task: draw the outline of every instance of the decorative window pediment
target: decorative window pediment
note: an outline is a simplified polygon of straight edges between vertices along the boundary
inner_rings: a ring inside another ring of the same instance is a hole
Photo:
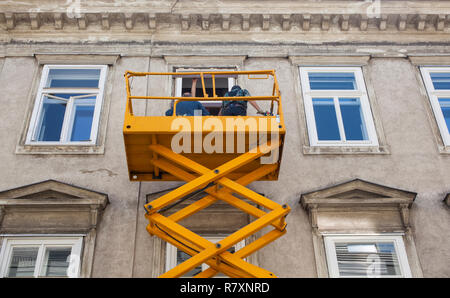
[[[409,208],[416,197],[416,193],[393,188],[357,179],[351,181],[316,191],[301,195],[301,205],[307,209],[316,208],[330,208],[365,207],[388,207]]]
[[[45,181],[8,190],[0,192],[0,238],[6,236],[7,241],[27,235],[33,241],[44,235],[52,241],[69,237],[79,237],[82,241],[81,272],[75,276],[89,277],[91,274],[97,227],[100,219],[100,215],[109,202],[108,195],[54,180]]]
[[[99,214],[106,206],[108,202],[108,195],[52,180],[48,180],[42,182],[0,192],[0,208],[1,212],[0,221],[0,233],[52,233],[56,232],[61,233],[73,232],[84,233],[96,228]]]
[[[38,183],[24,186],[0,192],[0,208],[8,215],[8,209],[22,208],[25,207],[36,209],[41,207],[47,210],[51,207],[58,207],[58,210],[65,206],[74,212],[86,212],[86,210],[95,210],[95,212],[103,210],[109,202],[106,194],[101,193],[60,182],[53,180],[49,180]],[[1,231],[8,228],[0,220]]]
[[[300,203],[308,212],[311,221],[312,233],[317,272],[319,277],[337,277],[342,275],[337,273],[339,262],[339,256],[336,256],[336,244],[330,240],[343,244],[355,242],[366,245],[381,245],[389,242],[392,246],[393,240],[397,241],[396,253],[400,253],[403,268],[400,275],[405,277],[409,276],[418,277],[422,276],[421,268],[417,256],[411,228],[409,210],[417,194],[412,192],[385,186],[359,179],[350,181],[301,195]],[[324,241],[328,243],[327,250],[324,245]]]

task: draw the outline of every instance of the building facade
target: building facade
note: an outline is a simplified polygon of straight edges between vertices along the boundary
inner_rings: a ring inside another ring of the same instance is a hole
[[[250,188],[281,204],[288,204],[292,209],[287,218],[287,234],[246,259],[282,277],[335,277],[375,275],[409,277],[450,277],[450,177],[450,1],[311,1],[243,1],[239,0],[225,1],[10,1],[0,2],[0,27],[1,155],[0,204],[0,276],[157,277],[187,257],[173,247],[147,233],[144,204],[182,183],[174,182],[134,182],[129,179],[122,132],[126,97],[124,71],[167,72],[194,70],[248,70],[275,69],[280,87],[287,131],[278,181],[251,183]],[[184,224],[209,239],[219,239],[252,220],[224,204],[217,204]],[[142,95],[176,95],[191,83],[162,78],[157,80],[137,79],[132,83],[132,91]],[[134,111],[141,115],[161,115],[169,106],[168,101],[135,101]],[[253,93],[264,87],[242,80],[237,82]],[[228,80],[218,87],[225,90],[236,82]]]

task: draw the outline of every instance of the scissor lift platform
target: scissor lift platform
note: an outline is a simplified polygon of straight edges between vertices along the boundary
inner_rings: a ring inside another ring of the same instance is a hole
[[[247,256],[284,234],[286,225],[284,219],[291,209],[286,205],[281,205],[245,187],[253,181],[263,180],[268,181],[278,179],[285,134],[285,129],[281,104],[281,96],[274,70],[254,71],[191,72],[187,73],[146,73],[129,71],[125,73],[127,96],[125,118],[123,132],[130,181],[186,181],[182,186],[145,205],[146,216],[149,221],[148,232],[165,240],[193,257],[165,273],[160,277],[179,277],[202,263],[206,263],[211,267],[195,277],[212,277],[220,271],[231,277],[276,277],[273,273],[244,261]],[[254,217],[254,221],[215,244],[180,225],[179,221],[213,204],[218,200],[222,200]],[[131,95],[129,79],[135,76],[173,76],[200,77],[205,97],[187,97],[135,96]],[[209,100],[220,101],[232,99],[237,100],[263,100],[271,102],[270,114],[262,116],[176,116],[176,107],[178,102],[188,100],[205,101]],[[272,94],[265,96],[231,97],[217,97],[215,90],[215,77],[245,75],[250,79],[273,79]],[[155,99],[175,100],[173,116],[133,116],[132,99],[157,100]],[[205,197],[167,217],[162,214],[164,210],[193,193],[201,191],[207,193]],[[233,254],[226,250],[270,224],[274,229]],[[184,141],[190,140],[190,145],[182,152],[174,152],[172,142],[174,137],[179,136],[181,126],[173,124],[177,121],[189,129],[185,130]],[[203,147],[203,142],[214,133],[222,140],[212,153]],[[204,87],[206,77],[212,78],[214,96],[208,97]],[[260,208],[246,202],[243,198],[250,200]],[[215,123],[208,127],[207,123]]]
[[[178,181],[180,179],[167,172],[158,170],[152,161],[154,156],[151,145],[159,145],[167,148],[171,148],[172,137],[180,131],[171,129],[174,117],[168,116],[152,116],[150,117],[129,117],[125,124],[124,131],[124,138],[130,179],[134,181]],[[189,153],[181,153],[183,156],[203,165],[208,168],[213,169],[239,156],[237,145],[233,146],[233,149],[228,150],[235,153],[227,153],[226,145],[226,140],[222,147],[222,153],[207,153],[201,148],[200,152],[196,151],[194,147],[197,138],[202,144],[205,136],[213,132],[222,135],[225,141],[232,133],[234,142],[238,141],[240,137],[236,129],[229,131],[225,129],[221,130],[208,130],[200,129],[198,132],[193,129],[190,138],[191,148]],[[244,134],[243,138],[245,143],[245,152],[249,151],[250,135],[253,134],[259,136],[262,132],[266,134],[269,141],[273,133],[269,129],[271,126],[284,127],[282,122],[278,123],[275,116],[256,116],[254,117],[240,117],[246,123],[248,123],[248,119],[253,118],[258,125],[255,130],[247,127],[245,132],[238,132]],[[260,159],[255,159],[236,170],[230,177],[238,177],[248,173],[260,167]],[[233,121],[235,117],[223,116],[205,116],[198,120],[202,123],[207,123],[208,118],[214,118],[222,123],[222,127],[226,129],[226,121],[229,120]],[[275,157],[278,165],[276,170],[257,180],[277,180],[282,150],[280,150],[278,156]],[[285,131],[281,128],[278,132],[281,143],[279,149],[282,149]],[[189,122],[190,127],[194,128],[195,116],[182,117]],[[263,122],[264,130],[258,126]]]

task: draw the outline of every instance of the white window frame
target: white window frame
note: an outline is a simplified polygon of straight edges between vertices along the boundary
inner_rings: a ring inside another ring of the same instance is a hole
[[[168,271],[173,268],[177,265],[177,252],[178,248],[174,246],[169,243],[167,243],[166,250],[166,271]],[[205,236],[207,237],[203,237],[213,243],[216,243],[224,239],[226,236],[221,237],[217,236]],[[234,245],[236,252],[245,246],[245,240],[243,240]],[[209,268],[208,264],[202,263],[202,271],[203,271]]]
[[[435,118],[445,146],[450,146],[450,136],[449,129],[446,124],[438,99],[440,97],[446,97],[450,98],[450,90],[435,90],[431,78],[430,73],[450,73],[450,67],[420,67],[421,72],[422,76],[432,108]]]
[[[399,264],[399,268],[401,272],[401,277],[406,278],[411,278],[412,276],[408,261],[405,247],[402,234],[396,234],[384,235],[324,235],[324,242],[329,274],[329,277],[336,278],[340,277],[336,253],[336,248],[334,244],[343,242],[347,243],[370,242],[393,242],[398,258]],[[398,277],[396,276],[378,276],[383,278]],[[352,276],[344,276],[348,278]]]
[[[32,114],[25,144],[28,145],[95,145],[97,140],[101,110],[103,101],[108,65],[44,65],[41,78]],[[62,94],[67,93],[77,93],[94,94],[96,95],[94,112],[93,116],[91,133],[89,141],[70,141],[70,133],[72,128],[73,122],[74,109],[76,108],[75,102],[75,98],[70,98],[67,103],[65,116],[63,122],[60,141],[39,141],[35,140],[35,137],[39,128],[39,121],[44,98],[46,94],[54,94],[57,93]],[[51,69],[100,69],[99,83],[98,88],[46,88],[45,85],[47,81],[49,73]]]
[[[300,78],[305,109],[310,146],[346,146],[350,147],[375,146],[379,145],[370,105],[361,67],[328,67],[324,66],[318,67],[307,67],[299,66]],[[345,134],[343,122],[338,101],[338,97],[356,98],[360,99],[361,108],[367,130],[368,140],[358,141],[348,141],[344,139],[337,141],[319,141],[318,137],[314,113],[312,99],[318,97],[325,98],[333,98],[334,102],[340,136],[345,138]],[[354,73],[357,87],[357,90],[311,90],[309,82],[308,72],[350,72]]]
[[[179,77],[175,79],[175,97],[181,97],[182,95],[182,77]],[[232,71],[236,69],[211,69],[205,70],[203,67],[201,70],[193,69],[186,69],[182,68],[184,69],[177,69],[177,72],[189,72],[210,71]],[[223,102],[218,100],[216,101],[209,100],[207,101],[199,101],[206,107],[221,107],[222,103]],[[229,77],[228,80],[228,91],[232,90],[231,89],[235,84],[235,80],[233,77]],[[200,79],[197,83],[197,87],[202,85],[201,84]]]
[[[83,237],[79,236],[77,237],[55,236],[53,237],[8,237],[4,238],[0,254],[0,277],[6,277],[10,264],[13,247],[39,247],[33,277],[40,277],[45,256],[45,249],[48,247],[72,247],[69,266],[67,271],[68,275],[67,277],[74,278],[79,277],[80,273],[81,256]]]

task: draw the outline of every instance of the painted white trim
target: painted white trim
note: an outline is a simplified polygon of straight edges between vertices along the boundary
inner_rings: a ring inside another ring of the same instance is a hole
[[[25,143],[27,145],[42,145],[46,146],[65,145],[95,145],[97,141],[100,117],[103,99],[108,67],[107,65],[45,65],[43,68],[42,74],[35,102]],[[91,132],[89,141],[70,141],[71,134],[69,131],[73,119],[74,107],[74,98],[70,98],[67,103],[66,110],[63,122],[60,141],[47,142],[34,140],[40,126],[39,122],[41,118],[42,106],[45,94],[50,94],[53,93],[62,93],[60,94],[76,93],[91,94],[96,96],[94,112],[92,123]],[[100,72],[98,88],[46,88],[45,85],[47,81],[50,69],[99,69]]]
[[[44,260],[45,250],[48,247],[71,247],[71,254],[69,263],[69,267],[67,271],[69,277],[75,278],[80,276],[81,255],[83,243],[83,236],[49,236],[43,237],[42,235],[28,236],[15,235],[13,236],[9,236],[3,239],[3,241],[0,253],[0,277],[6,277],[11,257],[12,249],[15,247],[23,247],[28,246],[39,247],[38,253],[35,266],[34,277],[40,277]]]
[[[450,133],[444,118],[438,99],[440,97],[445,97],[450,98],[450,90],[435,90],[431,78],[430,73],[450,73],[450,67],[420,67],[420,69],[422,76],[432,108],[435,118],[445,146],[450,146]]]
[[[348,147],[361,146],[377,146],[379,145],[370,105],[361,67],[329,67],[325,66],[315,67],[304,67],[300,66],[299,69],[301,86],[304,103],[310,146],[344,146]],[[312,101],[312,97],[333,98],[338,126],[341,138],[341,141],[319,141],[318,137]],[[363,118],[367,132],[368,140],[358,141],[351,141],[345,140],[345,133],[340,108],[338,101],[339,97],[359,98]],[[357,90],[311,90],[308,76],[308,72],[354,72]]]
[[[386,233],[357,233],[353,234],[343,233],[334,233],[326,232],[322,232],[320,233],[324,236],[352,236],[350,237],[357,236],[365,237],[382,236],[402,236],[406,234],[404,232]]]
[[[412,277],[410,267],[408,261],[402,233],[390,233],[388,234],[359,235],[347,234],[332,234],[323,236],[329,275],[331,277],[335,278],[340,277],[337,260],[335,243],[369,242],[393,242],[398,257],[399,267],[401,273],[401,277],[406,278]],[[395,276],[379,276],[382,277],[397,277]]]

